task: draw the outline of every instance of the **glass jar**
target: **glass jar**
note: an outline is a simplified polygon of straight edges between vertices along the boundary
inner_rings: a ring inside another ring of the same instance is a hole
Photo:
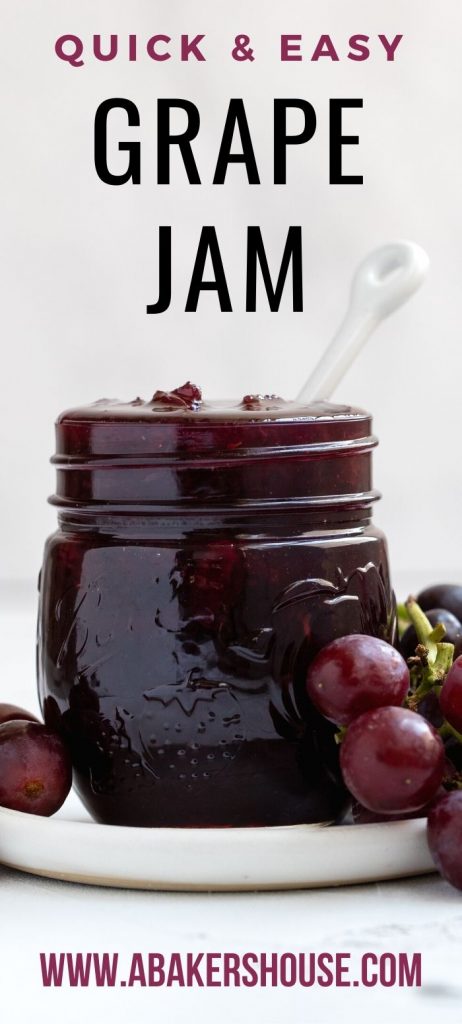
[[[371,489],[371,416],[361,410],[321,402],[305,408],[271,397],[247,396],[240,404],[205,403],[189,384],[170,394],[156,393],[151,403],[103,401],[60,415],[56,427],[57,492],[52,501],[58,508],[59,528],[47,541],[41,578],[38,641],[39,693],[46,722],[64,732],[71,746],[76,787],[86,807],[99,822],[144,826],[231,826],[274,825],[333,820],[345,803],[332,727],[310,707],[305,692],[306,668],[317,651],[335,637],[361,631],[393,641],[395,621],[385,539],[370,523],[371,502],[379,495]]]

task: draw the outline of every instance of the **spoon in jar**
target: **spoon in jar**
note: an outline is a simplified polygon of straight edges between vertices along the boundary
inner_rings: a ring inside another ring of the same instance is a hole
[[[420,287],[428,271],[429,259],[424,249],[414,242],[398,241],[383,246],[370,253],[360,265],[354,276],[351,289],[349,306],[341,326],[296,399],[304,404],[318,400],[328,399],[376,327],[402,304]]]

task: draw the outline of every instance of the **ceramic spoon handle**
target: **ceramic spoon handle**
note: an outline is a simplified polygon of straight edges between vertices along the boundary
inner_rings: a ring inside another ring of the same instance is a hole
[[[360,265],[353,279],[350,296],[350,303],[345,317],[338,331],[298,396],[298,400],[303,404],[322,399],[328,399],[377,325],[401,305],[419,288],[427,273],[429,260],[425,250],[415,243],[407,241],[398,241],[384,246],[372,252]]]

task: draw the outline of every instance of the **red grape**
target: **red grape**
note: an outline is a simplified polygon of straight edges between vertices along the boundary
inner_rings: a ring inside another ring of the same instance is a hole
[[[10,703],[0,703],[0,725],[12,720],[26,720],[38,723],[39,721],[35,715],[20,707]]]
[[[407,709],[388,706],[368,711],[353,721],[349,727],[340,749],[340,763],[345,784],[353,795],[364,807],[381,814],[396,814],[416,810],[430,802],[442,781],[445,763],[444,747],[440,737],[430,724],[419,715]]]
[[[335,640],[322,649],[309,668],[307,676],[307,691],[312,702],[325,717],[339,725],[348,725],[354,718],[371,709],[388,705],[401,705],[408,691],[410,683],[409,671],[403,658],[391,645],[377,638],[363,635],[349,635]]]
[[[371,811],[355,801],[352,805],[351,814],[354,824],[358,825],[363,824],[382,823],[391,821],[408,820],[424,817],[427,817],[429,809],[433,802],[430,804],[411,812],[401,812],[397,814],[381,814],[377,812]],[[441,787],[441,794],[447,792]]]
[[[440,705],[442,713],[447,720],[458,732],[462,732],[462,655],[455,660],[446,677],[443,684],[440,696]]]
[[[461,855],[462,843],[462,790],[454,790],[447,793],[435,802],[429,813],[427,827],[427,833],[429,848],[436,866],[440,873],[456,888],[462,889],[462,859]]]
[[[462,586],[451,584],[438,584],[426,588],[425,590],[421,591],[417,598],[417,602],[422,609],[426,612],[430,609],[438,608],[445,609],[453,614],[458,619],[462,622]]]
[[[70,789],[72,778],[71,758],[60,736],[42,725],[34,722],[14,720],[0,725],[0,805],[15,810],[46,816],[53,814],[63,803]]]

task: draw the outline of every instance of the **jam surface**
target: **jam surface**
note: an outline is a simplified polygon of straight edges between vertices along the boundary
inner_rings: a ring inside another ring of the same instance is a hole
[[[171,393],[157,391],[150,402],[116,403],[105,401],[61,415],[57,427],[59,529],[47,542],[41,581],[38,647],[39,689],[46,721],[64,731],[71,745],[77,790],[98,821],[145,826],[237,826],[289,824],[334,819],[345,803],[332,727],[311,708],[305,693],[306,669],[318,650],[335,637],[358,631],[393,639],[394,615],[385,541],[370,525],[370,418],[360,410],[322,404],[303,409],[273,396],[248,396],[238,403],[204,403],[199,389],[189,383]]]

